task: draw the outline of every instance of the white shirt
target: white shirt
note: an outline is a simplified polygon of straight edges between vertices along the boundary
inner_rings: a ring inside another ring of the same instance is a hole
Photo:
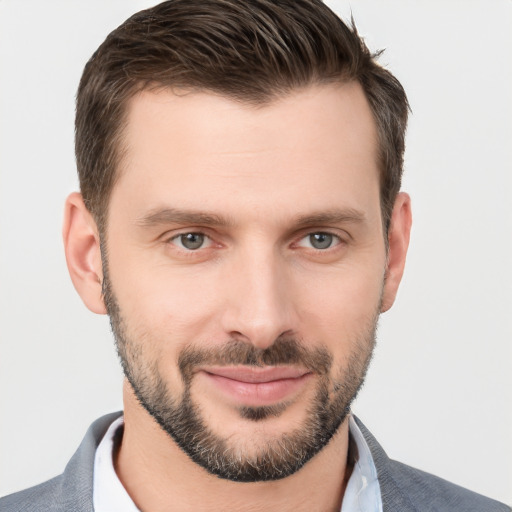
[[[96,450],[93,475],[93,506],[95,512],[140,512],[137,508],[120,481],[114,469],[113,458],[115,435],[118,429],[124,426],[124,417],[122,416],[113,421]]]
[[[140,512],[130,497],[117,476],[114,468],[112,455],[117,430],[123,426],[124,422],[123,415],[111,424],[96,451],[94,466],[93,493],[93,504],[95,512]],[[382,512],[382,503],[377,473],[369,448],[361,432],[354,419],[349,417],[349,430],[356,449],[354,466],[346,488],[340,512]]]
[[[356,448],[355,460],[353,470],[346,487],[345,493],[343,498],[341,512],[382,512],[382,502],[379,482],[377,476],[377,471],[369,448],[363,435],[352,416],[349,417],[349,431]]]

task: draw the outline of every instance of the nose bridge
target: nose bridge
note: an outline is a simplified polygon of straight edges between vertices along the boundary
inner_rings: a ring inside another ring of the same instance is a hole
[[[227,284],[230,289],[228,294],[229,300],[225,313],[225,323],[224,328],[232,337],[241,337],[255,346],[264,349],[271,345],[280,335],[289,334],[294,331],[293,309],[287,281],[287,274],[284,262],[277,251],[270,247],[253,245],[247,250],[240,251],[231,270],[231,275]]]

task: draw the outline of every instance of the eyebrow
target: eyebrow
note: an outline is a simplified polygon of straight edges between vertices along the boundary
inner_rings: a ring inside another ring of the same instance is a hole
[[[346,209],[333,209],[309,214],[299,217],[296,221],[297,224],[303,226],[329,224],[352,223],[362,223],[366,218],[365,214],[358,210],[351,208]]]
[[[231,219],[210,212],[192,211],[173,208],[163,208],[151,211],[137,220],[136,223],[143,227],[151,227],[160,225],[177,224],[188,224],[215,227],[229,227],[235,224]],[[351,208],[345,209],[333,209],[311,213],[297,217],[292,224],[302,227],[326,224],[355,223],[360,223],[364,221],[366,217],[364,213],[358,210]]]
[[[194,211],[190,211],[172,208],[164,208],[152,211],[137,220],[137,224],[144,227],[148,227],[169,224],[197,224],[207,226],[219,226],[226,227],[234,224],[226,218],[213,213]]]

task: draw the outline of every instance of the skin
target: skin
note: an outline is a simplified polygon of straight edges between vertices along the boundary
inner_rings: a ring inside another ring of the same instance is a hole
[[[126,152],[110,199],[107,229],[109,276],[131,339],[138,342],[145,361],[158,365],[168,388],[179,397],[184,387],[177,368],[178,355],[189,345],[219,347],[234,338],[267,349],[281,335],[295,336],[309,347],[325,347],[333,357],[333,377],[341,372],[377,313],[391,308],[403,273],[411,223],[410,199],[404,192],[396,197],[386,251],[380,208],[376,129],[368,103],[358,83],[303,88],[257,109],[208,93],[176,95],[169,91],[143,92],[131,100],[125,138]],[[329,444],[292,476],[271,482],[239,483],[218,479],[190,460],[138,402],[129,383],[124,382],[125,434],[115,463],[118,476],[136,504],[143,510],[284,510],[340,510],[347,477],[348,421],[344,422]],[[232,444],[254,453],[266,442],[302,423],[318,382],[314,375],[286,398],[289,404],[280,415],[258,423],[241,418],[237,408],[243,400],[226,394],[199,372],[192,381],[192,397],[212,431],[229,439]],[[106,313],[101,290],[103,276],[98,231],[78,192],[67,199],[64,226],[66,255],[72,280],[87,307],[98,314]],[[180,246],[180,233],[206,233],[208,243],[194,252]],[[313,249],[309,235],[320,232],[334,234],[332,246],[324,250]],[[219,216],[225,223],[176,218],[175,210]]]

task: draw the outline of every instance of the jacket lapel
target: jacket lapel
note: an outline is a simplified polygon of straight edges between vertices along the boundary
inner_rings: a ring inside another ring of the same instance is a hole
[[[61,478],[60,500],[54,511],[68,512],[72,510],[75,512],[93,512],[93,475],[95,455],[96,450],[101,440],[112,422],[123,413],[117,412],[102,417],[97,420],[91,425],[79,447],[67,465]]]

